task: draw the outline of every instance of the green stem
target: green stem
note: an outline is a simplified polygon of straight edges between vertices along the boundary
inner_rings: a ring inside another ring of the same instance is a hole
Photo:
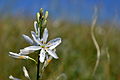
[[[37,61],[30,57],[29,59],[33,61],[37,64]]]
[[[38,59],[37,70],[37,80],[39,80],[40,76],[39,69],[40,71],[40,61],[39,60],[40,56],[38,55]],[[41,52],[39,50],[39,53],[38,54]]]
[[[38,56],[38,60],[37,64],[38,62],[37,67],[37,80],[39,80],[40,76],[40,71],[39,73],[40,69],[40,59],[39,61],[40,56],[39,53],[40,55],[40,51],[39,49]],[[39,24],[38,24],[40,27],[40,40],[42,37],[42,31],[43,33],[42,28],[42,22],[41,20]]]

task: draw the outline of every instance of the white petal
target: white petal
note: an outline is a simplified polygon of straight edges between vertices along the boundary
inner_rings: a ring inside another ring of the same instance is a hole
[[[43,37],[43,41],[46,43],[48,36],[48,31],[46,27],[44,30]]]
[[[16,53],[10,52],[9,51],[9,56],[10,56],[14,58],[18,58],[20,55]]]
[[[57,38],[55,39],[54,39],[48,42],[46,47],[49,47],[49,49],[53,49],[61,43],[61,38]]]
[[[37,50],[40,50],[42,48],[39,46],[31,46],[27,47],[23,49],[20,50],[20,54],[22,55],[26,55],[33,52]]]
[[[46,50],[48,53],[50,55],[56,59],[58,59],[58,57],[55,52],[56,51],[49,50],[51,49],[46,49]]]
[[[9,79],[14,80],[22,80],[17,78],[16,78],[11,75],[10,74]]]
[[[37,21],[34,21],[34,26],[36,34],[38,32],[37,28],[38,29]]]
[[[27,69],[23,66],[23,68],[24,76],[30,80],[31,80],[28,73]]]
[[[22,37],[23,35],[23,37],[28,43],[33,44],[33,40],[28,36],[23,34]]]
[[[35,51],[41,49],[41,47],[39,46],[30,46],[23,49],[27,50],[31,50]]]
[[[23,55],[27,55],[34,52],[36,50],[32,50],[20,49],[20,53],[18,54]]]
[[[38,38],[35,32],[33,31],[31,31],[32,36],[34,40],[37,44],[41,45],[40,40],[39,36]]]
[[[46,53],[44,49],[43,48],[40,52],[40,59],[39,59],[41,63],[43,63],[45,59],[45,53]]]

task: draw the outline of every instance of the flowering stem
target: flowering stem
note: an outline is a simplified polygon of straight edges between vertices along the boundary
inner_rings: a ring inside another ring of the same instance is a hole
[[[39,14],[38,12],[37,16],[37,20],[38,26],[40,30],[40,40],[42,37],[43,31],[45,27],[43,27],[43,22],[44,24],[45,26],[46,24],[44,20],[46,20],[48,16],[48,12],[44,15],[46,15],[44,19],[43,10],[41,7]],[[40,55],[39,56],[40,52],[40,51],[39,49],[38,56],[37,69],[37,80],[39,80],[39,77],[41,80],[40,69],[40,59],[39,61]],[[41,72],[41,74],[42,74],[42,73]]]
[[[39,80],[40,76],[40,59],[39,61],[40,55],[39,56],[40,52],[40,49],[38,52],[38,60],[37,64],[38,62],[37,67],[37,80]],[[40,39],[42,35],[42,28],[41,23],[37,25],[41,26],[40,27]]]
[[[39,49],[38,56],[38,60],[37,64],[38,62],[37,67],[37,80],[39,80],[40,76],[41,78],[40,71],[40,60],[39,59],[40,57],[39,53],[40,55],[40,51]],[[38,22],[38,26],[40,27],[40,38],[42,38],[42,32],[43,34],[42,26],[42,22],[41,20],[39,24]]]

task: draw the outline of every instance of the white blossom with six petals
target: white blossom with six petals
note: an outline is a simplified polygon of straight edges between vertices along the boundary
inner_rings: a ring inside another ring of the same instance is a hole
[[[31,31],[31,33],[35,43],[36,43],[36,45],[30,46],[20,50],[20,51],[22,55],[26,55],[32,52],[39,50],[41,50],[39,56],[40,54],[40,59],[39,59],[41,63],[43,63],[45,59],[46,55],[46,52],[51,56],[56,59],[58,59],[58,57],[55,52],[54,50],[61,42],[61,38],[56,38],[52,40],[50,40],[47,44],[48,32],[47,28],[44,29],[44,30],[42,39],[39,38],[35,32]],[[28,37],[26,37],[27,39],[25,40],[28,40]],[[31,42],[33,42],[32,40]],[[30,41],[30,38],[29,39]]]

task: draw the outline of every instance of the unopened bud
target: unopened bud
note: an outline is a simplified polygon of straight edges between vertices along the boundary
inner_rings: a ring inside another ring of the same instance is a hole
[[[42,16],[41,20],[44,20],[44,16]]]
[[[47,20],[44,21],[42,26],[46,26],[47,24]]]
[[[44,19],[46,20],[48,17],[48,11],[46,11]]]
[[[38,11],[37,16],[37,21],[39,22],[40,15]]]
[[[43,14],[43,9],[41,7],[40,12],[40,20],[42,18]]]

